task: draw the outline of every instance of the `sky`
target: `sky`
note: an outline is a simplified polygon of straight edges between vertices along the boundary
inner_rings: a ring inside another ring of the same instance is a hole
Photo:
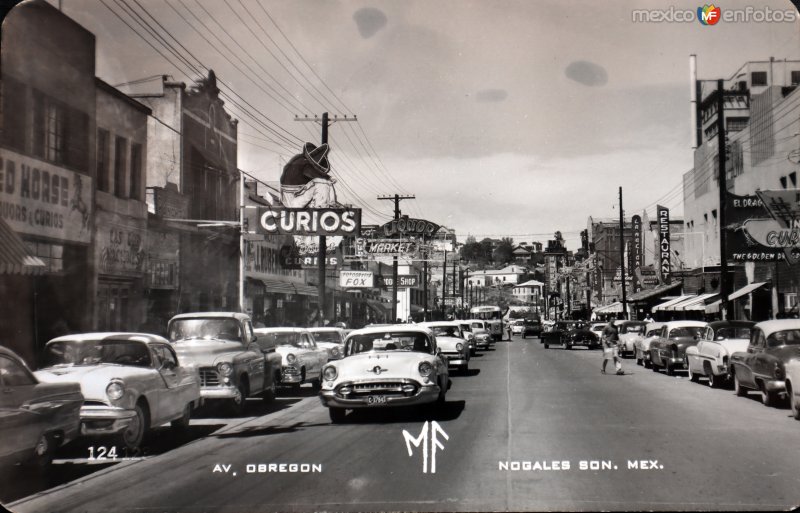
[[[401,202],[402,211],[455,229],[460,239],[510,236],[516,241],[547,241],[557,229],[564,234],[569,250],[578,247],[578,232],[586,227],[588,217],[618,217],[618,187],[623,187],[625,217],[654,210],[659,201],[681,215],[681,176],[692,167],[689,56],[696,53],[700,79],[728,78],[747,60],[800,59],[800,23],[725,23],[705,26],[698,22],[633,22],[633,9],[696,10],[698,3],[501,0],[407,0],[401,1],[269,0],[62,0],[63,11],[97,35],[97,76],[114,85],[165,73],[191,84],[198,74],[161,56],[117,16],[144,34],[136,19],[146,20],[176,47],[190,53],[240,97],[238,104],[261,120],[257,123],[229,101],[228,111],[240,121],[238,167],[270,183],[277,183],[284,162],[299,149],[302,141],[319,142],[319,126],[294,120],[295,114],[357,115],[358,122],[337,122],[330,127],[331,158],[340,200],[362,206],[365,223],[384,223],[393,212],[392,202],[377,200],[378,195],[415,195],[415,199]],[[793,10],[788,0],[758,2],[758,9]],[[119,87],[124,91],[156,90],[157,80]],[[720,9],[744,9],[748,2],[724,2]],[[146,39],[160,48],[153,35]]]

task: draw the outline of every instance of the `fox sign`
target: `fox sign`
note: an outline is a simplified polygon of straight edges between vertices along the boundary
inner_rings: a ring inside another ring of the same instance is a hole
[[[360,271],[340,271],[340,286],[346,288],[373,288],[373,273]]]

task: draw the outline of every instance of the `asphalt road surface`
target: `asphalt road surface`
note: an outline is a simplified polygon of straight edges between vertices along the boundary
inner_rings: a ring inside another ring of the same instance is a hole
[[[515,338],[473,358],[469,375],[454,375],[446,407],[437,413],[369,411],[354,416],[348,424],[330,425],[328,413],[309,388],[266,407],[256,400],[248,406],[253,416],[226,420],[207,414],[193,421],[189,439],[175,440],[167,430],[159,430],[144,451],[144,458],[100,465],[64,460],[53,469],[63,474],[64,465],[90,468],[74,472],[63,484],[41,481],[52,488],[26,493],[3,491],[6,506],[19,513],[48,511],[229,512],[334,510],[339,511],[403,510],[408,511],[639,510],[783,510],[800,504],[800,422],[795,421],[787,408],[766,408],[756,398],[736,398],[732,391],[689,382],[685,375],[670,377],[636,366],[632,360],[625,360],[626,376],[600,375],[600,351],[544,349],[537,339]],[[419,448],[407,442],[403,430],[416,439],[428,420],[427,440],[419,439]],[[78,459],[87,445],[61,450]]]

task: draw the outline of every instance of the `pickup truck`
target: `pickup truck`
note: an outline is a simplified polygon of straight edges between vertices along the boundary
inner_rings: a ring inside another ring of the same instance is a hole
[[[746,351],[735,352],[730,356],[731,369],[736,395],[745,396],[749,390],[756,390],[760,392],[763,404],[767,406],[775,406],[782,395],[786,394],[786,364],[791,360],[800,359],[800,319],[781,319],[766,321],[756,324],[752,331],[749,344]]]
[[[266,402],[275,399],[277,384],[280,380],[281,358],[274,348],[263,348],[258,345],[250,317],[246,314],[231,312],[197,312],[177,315],[170,320],[168,326],[168,339],[180,358],[197,366],[200,374],[200,395],[206,401],[225,402],[233,415],[243,415],[245,408],[246,398],[261,395]]]

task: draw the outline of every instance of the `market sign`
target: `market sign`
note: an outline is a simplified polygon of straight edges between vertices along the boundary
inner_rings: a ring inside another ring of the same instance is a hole
[[[439,230],[440,226],[436,224],[426,220],[410,218],[407,216],[403,216],[398,219],[391,220],[380,227],[379,233],[384,236],[422,236],[433,237]]]
[[[344,271],[340,271],[340,286],[346,288],[373,288],[374,284],[373,278],[374,276],[372,272],[356,271]]]
[[[361,214],[361,209],[351,208],[317,208],[303,209],[276,207],[258,207],[258,221],[256,225],[256,232],[266,234],[311,235],[343,235],[356,236],[360,234]]]
[[[398,287],[403,288],[416,287],[419,283],[419,279],[418,275],[398,275]],[[378,285],[383,288],[388,288],[393,286],[394,281],[392,276],[378,276]]]
[[[360,258],[367,258],[379,256],[385,257],[387,256],[396,257],[412,258],[418,254],[419,246],[415,241],[396,239],[368,239],[358,238],[355,247],[356,255]]]
[[[0,217],[17,233],[39,236],[69,242],[88,243],[92,242],[93,186],[92,178],[2,148],[0,152]]]
[[[663,206],[657,205],[657,218],[659,233],[659,256],[658,258],[660,275],[662,284],[669,284],[671,280],[671,264],[670,260],[671,248],[669,218],[669,209]]]

